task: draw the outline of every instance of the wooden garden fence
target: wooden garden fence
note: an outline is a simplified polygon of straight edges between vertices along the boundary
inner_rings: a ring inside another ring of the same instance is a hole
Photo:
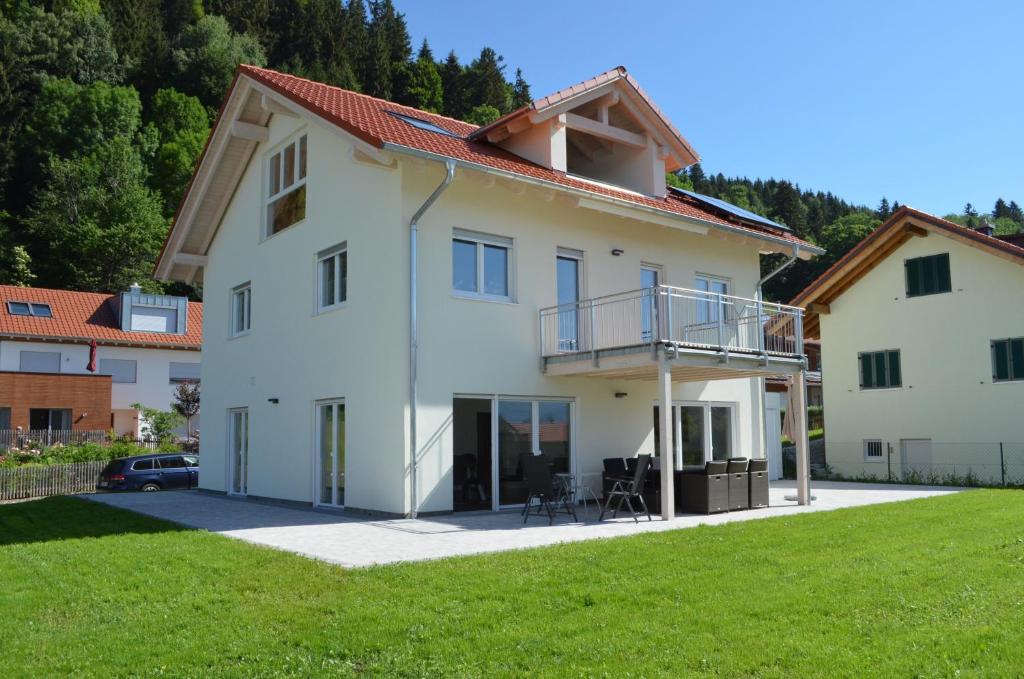
[[[0,501],[89,492],[95,491],[97,479],[108,461],[90,461],[81,463],[27,466],[0,469]]]

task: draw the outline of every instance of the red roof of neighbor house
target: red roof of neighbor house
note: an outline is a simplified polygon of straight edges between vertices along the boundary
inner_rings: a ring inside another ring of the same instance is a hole
[[[248,65],[240,65],[237,73],[249,77],[369,144],[381,149],[388,144],[475,164],[566,187],[631,203],[754,234],[768,234],[776,239],[810,247],[814,246],[784,231],[742,222],[706,208],[691,197],[671,193],[663,198],[651,197],[571,177],[564,173],[540,166],[513,154],[491,143],[470,138],[477,126],[454,119],[275,71]],[[397,117],[393,113],[417,118],[448,131],[450,135],[419,129]]]
[[[61,340],[87,341],[95,339],[97,344],[120,345],[154,348],[200,349],[202,341],[202,303],[188,302],[187,333],[177,334],[150,332],[128,332],[121,330],[114,304],[119,300],[119,295],[0,285],[0,337],[8,339]],[[53,317],[11,315],[7,303],[12,301],[49,304]]]

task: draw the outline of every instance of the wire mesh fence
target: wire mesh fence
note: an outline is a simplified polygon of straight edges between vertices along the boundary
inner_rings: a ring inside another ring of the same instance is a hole
[[[1024,487],[1024,442],[945,442],[926,439],[903,439],[894,441],[870,439],[859,441],[825,441],[825,467],[817,473],[818,477],[840,480],[877,481],[934,485]]]

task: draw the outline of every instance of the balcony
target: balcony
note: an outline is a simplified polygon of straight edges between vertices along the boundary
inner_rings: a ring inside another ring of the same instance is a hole
[[[673,360],[673,371],[682,379],[723,379],[794,372],[803,365],[802,309],[794,307],[717,293],[661,285],[656,287],[621,293],[543,309],[539,313],[540,342],[542,367],[548,374],[605,374],[610,377],[653,378],[656,359],[661,349]]]

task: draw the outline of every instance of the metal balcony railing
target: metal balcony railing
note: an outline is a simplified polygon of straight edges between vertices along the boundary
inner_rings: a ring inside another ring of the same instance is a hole
[[[620,293],[542,309],[539,313],[541,355],[545,358],[562,355],[592,353],[613,349],[668,343],[684,348],[769,355],[795,358],[803,355],[801,308],[710,292],[661,285],[655,287]]]

